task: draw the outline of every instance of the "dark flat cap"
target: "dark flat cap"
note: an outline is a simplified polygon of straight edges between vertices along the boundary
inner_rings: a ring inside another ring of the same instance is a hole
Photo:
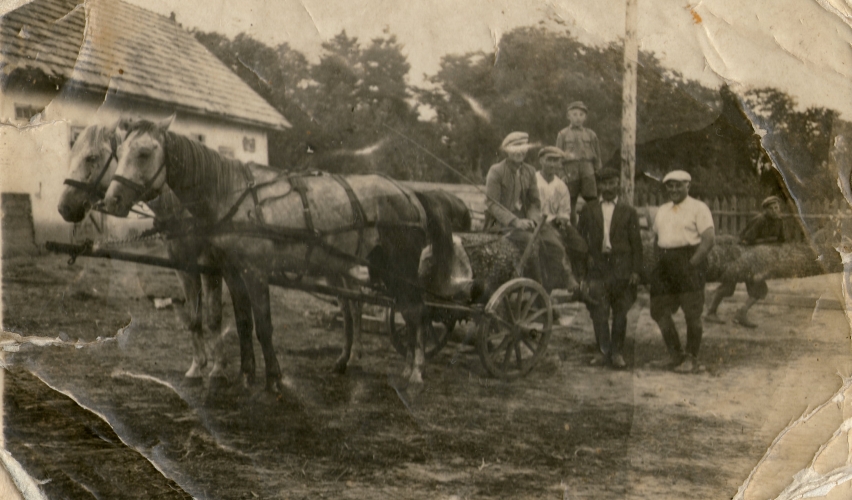
[[[564,152],[560,149],[554,146],[548,146],[540,149],[538,153],[538,158],[549,157],[560,157],[560,158],[564,157]]]
[[[777,203],[781,206],[783,204],[781,199],[777,196],[769,196],[762,201],[761,206],[761,207],[765,207],[764,208],[773,203]]]
[[[604,168],[596,174],[597,179],[601,181],[613,178],[617,178],[620,179],[621,175],[619,171],[613,168]]]

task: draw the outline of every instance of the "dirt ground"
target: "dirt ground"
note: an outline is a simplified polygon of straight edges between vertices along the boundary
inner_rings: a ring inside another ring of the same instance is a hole
[[[848,326],[840,306],[840,276],[770,282],[770,298],[752,310],[760,329],[707,324],[700,358],[706,370],[696,375],[677,375],[658,366],[667,359],[659,333],[648,313],[648,293],[643,291],[630,316],[625,372],[587,366],[594,349],[591,325],[586,310],[572,306],[561,309],[574,320],[554,331],[545,360],[526,378],[508,384],[488,377],[472,348],[452,342],[428,364],[422,389],[407,388],[399,376],[404,364],[384,334],[364,334],[364,358],[343,377],[330,371],[341,344],[341,328],[333,323],[334,306],[301,291],[273,290],[275,346],[293,391],[281,400],[266,396],[260,383],[252,392],[183,383],[191,357],[190,341],[176,308],[155,309],[152,298],[180,297],[176,279],[169,270],[84,257],[71,267],[62,255],[3,260],[3,329],[22,334],[61,338],[62,345],[40,347],[24,344],[18,352],[6,352],[5,445],[50,498],[456,498],[731,499],[783,426],[829,397],[852,371]],[[236,335],[227,338],[228,375],[235,381],[239,365]],[[720,315],[730,317],[745,295],[741,290],[721,307]],[[803,466],[814,450],[802,450]],[[786,481],[765,491],[778,493]],[[259,376],[263,364],[256,344]],[[225,322],[233,322],[229,304]]]

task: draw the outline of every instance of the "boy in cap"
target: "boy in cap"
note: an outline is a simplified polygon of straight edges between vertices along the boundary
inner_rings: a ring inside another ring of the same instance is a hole
[[[650,295],[650,314],[659,327],[676,372],[689,373],[698,370],[698,357],[703,330],[702,321],[706,275],[707,257],[714,243],[715,231],[712,215],[706,204],[688,195],[691,178],[690,174],[681,169],[667,173],[663,179],[670,201],[659,207],[653,225],[656,241],[657,264],[652,273]],[[682,351],[678,332],[672,317],[679,308],[683,309],[687,327],[686,354]]]
[[[598,173],[598,189],[601,197],[586,204],[579,215],[578,230],[588,243],[588,267],[583,274],[583,288],[587,288],[591,300],[586,304],[592,320],[599,351],[592,361],[592,365],[604,365],[611,364],[614,368],[621,369],[627,366],[622,354],[627,325],[627,313],[635,301],[643,263],[643,249],[637,212],[633,207],[619,199],[621,173],[615,169],[605,168]]]
[[[536,176],[542,207],[542,211],[547,221],[551,225],[559,232],[566,251],[569,256],[569,261],[566,267],[567,281],[567,290],[573,290],[577,288],[578,284],[571,270],[578,270],[578,262],[584,258],[587,248],[585,242],[571,223],[571,196],[568,188],[565,184],[556,174],[562,167],[563,151],[553,146],[548,146],[538,150],[540,169]]]
[[[528,134],[524,132],[512,132],[506,136],[501,146],[506,155],[504,160],[490,167],[486,179],[486,207],[485,230],[502,232],[522,253],[531,242],[534,229],[542,220],[540,196],[536,179],[536,171],[532,166],[523,162],[530,147]],[[541,283],[544,288],[549,292],[556,288],[564,288],[566,280],[565,272],[562,263],[566,254],[557,233],[550,225],[545,225],[539,232],[538,252],[532,252],[525,269],[525,274]]]
[[[597,136],[594,131],[584,126],[588,111],[584,103],[580,101],[576,101],[569,104],[567,108],[567,115],[570,125],[559,132],[556,141],[556,147],[563,151],[565,155],[563,172],[562,177],[572,194],[572,211],[575,211],[577,201],[581,195],[587,202],[597,198],[597,189],[594,175],[602,168],[600,148]]]
[[[769,196],[762,201],[762,212],[753,218],[741,232],[739,236],[739,244],[746,246],[765,244],[781,244],[790,239],[782,219],[781,200],[778,196]],[[747,316],[749,309],[760,300],[764,299],[768,293],[768,288],[766,280],[758,278],[746,282],[748,297],[747,301],[738,311],[733,321],[738,324],[750,328],[756,328],[758,325],[750,321]],[[722,282],[714,292],[711,304],[705,318],[712,323],[723,324],[726,322],[717,316],[717,311],[719,306],[724,298],[732,296],[736,287],[736,281],[732,282]]]

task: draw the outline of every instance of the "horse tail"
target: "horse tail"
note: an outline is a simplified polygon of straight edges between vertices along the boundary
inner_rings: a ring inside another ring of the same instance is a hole
[[[423,192],[414,192],[423,207],[427,217],[426,230],[428,238],[432,246],[433,264],[431,275],[427,277],[425,285],[431,290],[441,290],[445,284],[449,283],[451,274],[454,250],[452,236],[452,227],[450,217],[452,210],[451,200],[445,196],[447,194],[440,191],[427,191]]]

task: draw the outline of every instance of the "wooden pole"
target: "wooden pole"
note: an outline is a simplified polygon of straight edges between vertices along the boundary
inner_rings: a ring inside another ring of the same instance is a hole
[[[626,13],[624,53],[623,100],[622,128],[621,169],[622,188],[624,201],[632,205],[634,204],[635,151],[637,112],[637,72],[638,50],[637,23],[637,6],[638,0],[626,0]]]

